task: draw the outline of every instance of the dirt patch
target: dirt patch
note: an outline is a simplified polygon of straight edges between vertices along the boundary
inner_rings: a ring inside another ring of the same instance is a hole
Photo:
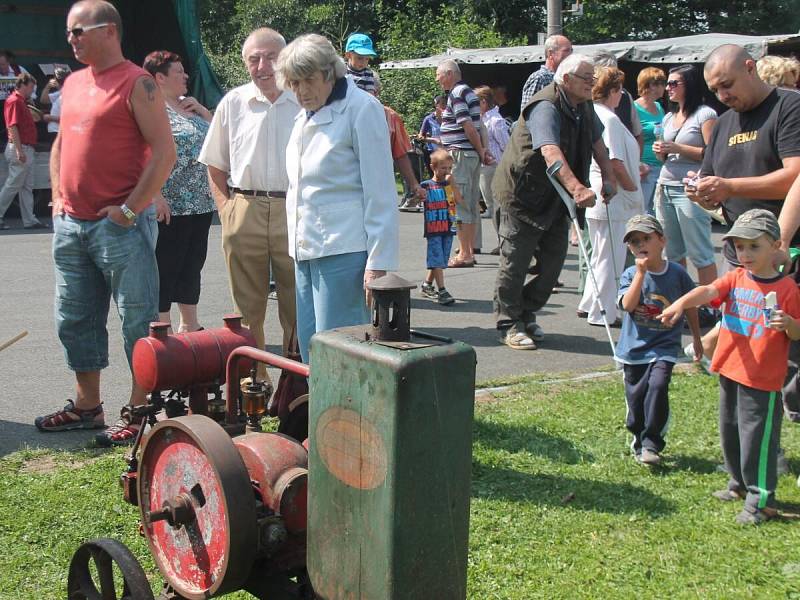
[[[483,390],[477,390],[475,393],[475,404],[489,404],[496,403],[500,402],[500,399],[493,395],[491,392]]]
[[[61,469],[77,469],[96,461],[96,457],[86,457],[74,458],[70,460],[60,456],[44,455],[26,460],[20,469],[20,473],[33,474],[49,474]]]

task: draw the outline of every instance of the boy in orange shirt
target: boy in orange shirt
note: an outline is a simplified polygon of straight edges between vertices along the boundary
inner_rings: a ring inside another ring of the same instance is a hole
[[[794,281],[780,274],[773,265],[773,256],[780,247],[780,228],[774,215],[765,209],[752,209],[741,215],[724,238],[732,238],[741,267],[729,272],[709,285],[699,287],[683,296],[663,312],[661,318],[664,323],[674,323],[685,309],[717,300],[725,303],[719,338],[710,368],[720,374],[720,436],[726,469],[730,476],[727,488],[713,493],[716,498],[727,502],[745,498],[744,508],[735,519],[742,524],[759,524],[775,516],[776,467],[782,412],[780,393],[787,371],[789,340],[800,340],[800,293]]]

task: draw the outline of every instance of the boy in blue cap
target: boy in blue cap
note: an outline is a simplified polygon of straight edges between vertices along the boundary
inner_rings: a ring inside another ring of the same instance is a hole
[[[347,69],[346,75],[353,80],[356,85],[367,92],[375,94],[375,80],[373,72],[369,67],[369,63],[371,58],[377,57],[371,38],[365,34],[357,33],[353,33],[348,38],[346,43],[345,54]]]

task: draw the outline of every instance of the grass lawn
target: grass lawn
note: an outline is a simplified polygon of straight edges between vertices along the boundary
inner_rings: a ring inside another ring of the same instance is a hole
[[[800,524],[793,516],[800,511],[800,492],[795,483],[800,466],[800,427],[784,423],[783,444],[795,475],[780,478],[778,496],[788,517],[756,528],[743,528],[733,521],[741,506],[719,503],[709,493],[725,486],[725,476],[715,470],[721,459],[717,435],[717,379],[692,371],[674,375],[672,390],[673,419],[663,467],[653,471],[634,463],[628,452],[624,401],[619,377],[547,385],[536,380],[524,381],[503,392],[477,402],[474,434],[473,487],[469,568],[469,597],[475,599],[669,597],[710,598],[800,598]],[[64,598],[69,557],[84,539],[112,536],[128,544],[160,586],[144,540],[137,535],[137,510],[123,502],[117,482],[124,451],[83,450],[72,452],[22,452],[0,459],[0,600]]]

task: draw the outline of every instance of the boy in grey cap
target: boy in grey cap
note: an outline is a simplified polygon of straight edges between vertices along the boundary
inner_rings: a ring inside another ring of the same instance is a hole
[[[621,335],[617,344],[615,358],[623,365],[625,390],[627,406],[626,427],[633,435],[632,450],[636,461],[653,467],[661,462],[661,455],[666,443],[666,432],[670,418],[668,392],[672,371],[681,349],[682,318],[668,326],[663,324],[658,317],[673,301],[694,288],[694,283],[681,265],[664,259],[663,253],[666,242],[661,224],[651,215],[636,215],[627,222],[624,241],[635,258],[635,265],[627,269],[621,276],[619,294],[619,306],[624,311]],[[697,310],[692,308],[687,315],[693,336],[697,358],[702,352]]]
[[[735,519],[742,524],[759,524],[776,516],[777,454],[782,413],[780,390],[786,377],[789,341],[800,339],[800,292],[794,280],[780,274],[773,265],[774,256],[780,247],[780,228],[774,214],[764,209],[753,209],[741,214],[724,238],[732,240],[741,267],[729,272],[709,285],[696,288],[664,311],[661,317],[664,323],[673,323],[685,309],[712,302],[724,302],[720,333],[710,368],[720,374],[720,436],[726,470],[730,476],[727,488],[713,493],[721,501],[745,500],[744,508]]]

